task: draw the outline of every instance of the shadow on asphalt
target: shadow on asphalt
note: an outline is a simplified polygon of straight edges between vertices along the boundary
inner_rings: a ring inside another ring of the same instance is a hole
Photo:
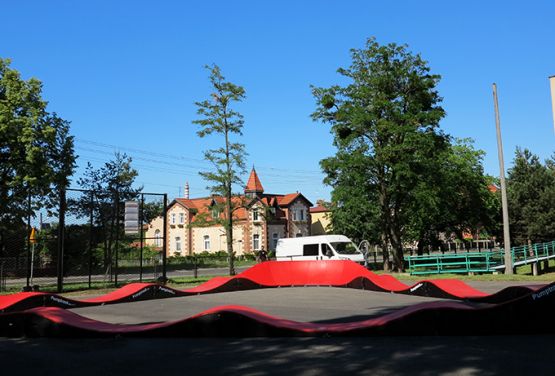
[[[516,374],[553,375],[555,363],[553,356],[554,336],[488,336],[484,337],[383,337],[297,338],[157,339],[0,339],[0,355],[2,374],[10,375],[14,374],[93,375],[188,375],[211,374],[234,375],[335,375],[339,374],[362,375],[431,375],[446,374],[469,375],[511,375]]]

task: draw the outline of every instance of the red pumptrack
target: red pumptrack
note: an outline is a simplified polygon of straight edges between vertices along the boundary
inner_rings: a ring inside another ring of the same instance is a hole
[[[555,283],[509,301],[485,307],[478,307],[455,301],[444,301],[416,304],[385,315],[356,322],[324,324],[316,323],[298,322],[272,316],[248,307],[240,306],[223,306],[210,309],[193,316],[169,322],[134,325],[111,324],[86,318],[70,311],[55,307],[39,307],[24,311],[0,314],[0,336],[19,337],[112,337],[116,336],[133,337],[188,337],[319,336],[366,336],[389,335],[470,335],[537,334],[555,333],[555,322],[552,318],[555,307]],[[526,321],[525,317],[534,317]]]
[[[132,283],[108,294],[90,299],[80,300],[70,299],[56,294],[37,292],[24,292],[10,295],[0,296],[0,313],[21,311],[37,307],[48,307],[71,308],[183,296],[245,290],[249,289],[296,286],[326,286],[352,288],[430,297],[464,300],[498,304],[533,292],[542,286],[523,286],[509,287],[494,294],[490,295],[475,289],[461,281],[452,279],[424,280],[410,286],[403,283],[389,275],[378,275],[351,261],[268,261],[256,265],[233,277],[216,277],[196,287],[184,290],[179,290],[153,283]]]

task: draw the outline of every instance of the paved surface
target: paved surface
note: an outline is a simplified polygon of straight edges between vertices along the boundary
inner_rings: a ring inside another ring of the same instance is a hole
[[[38,339],[0,339],[0,358],[2,375],[77,375],[81,376],[162,375],[245,375],[249,376],[282,375],[324,376],[329,375],[467,375],[471,376],[508,375],[553,375],[555,370],[553,351],[554,336],[490,336],[486,337],[380,337],[358,338],[317,338],[183,339]]]
[[[296,321],[315,322],[340,322],[359,321],[374,316],[395,310],[405,306],[427,301],[435,301],[439,299],[403,295],[342,288],[323,287],[289,287],[252,290],[164,299],[72,309],[72,311],[84,316],[105,322],[134,324],[139,323],[176,320],[194,315],[210,308],[225,305],[241,305],[251,307],[271,315]]]
[[[228,338],[128,339],[124,338],[102,339],[0,339],[0,370],[7,375],[35,375],[40,374],[93,376],[126,375],[254,375],[390,375],[555,375],[555,358],[553,354],[555,335],[540,336],[421,337],[309,338]],[[232,297],[236,303],[256,298],[257,308],[315,320],[341,316],[342,320],[362,315],[371,315],[380,310],[397,309],[399,305],[412,304],[413,297],[356,290],[312,287],[299,289],[288,288],[248,291],[244,294],[230,293],[151,301],[152,305],[175,304],[181,307],[175,313],[206,304],[219,303]],[[125,309],[129,320],[148,320],[150,316],[143,316],[136,308],[145,301],[128,304],[105,306],[96,315],[111,316],[105,309],[131,307],[135,309]],[[493,292],[514,283],[472,282],[476,288]],[[149,313],[154,316],[166,310],[157,308]],[[210,299],[192,304],[197,297]],[[359,296],[370,299],[356,302]],[[302,316],[311,311],[310,317]]]

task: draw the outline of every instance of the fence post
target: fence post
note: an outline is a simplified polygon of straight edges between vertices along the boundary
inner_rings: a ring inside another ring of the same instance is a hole
[[[162,255],[162,282],[165,284],[167,280],[167,269],[166,271],[167,264],[166,266],[167,259],[166,255],[167,251],[167,200],[167,195],[165,192],[164,196],[163,213],[163,223],[164,233]]]
[[[89,289],[91,288],[92,276],[92,258],[93,236],[93,232],[94,220],[93,216],[94,208],[94,192],[92,189],[90,192],[90,201],[89,225],[90,227],[89,232],[89,236],[88,259],[88,285]]]
[[[57,291],[58,293],[62,292],[63,288],[63,282],[64,250],[65,222],[66,200],[66,193],[65,188],[62,188],[60,192],[59,218],[58,223],[58,239],[57,262]]]
[[[119,247],[119,236],[120,226],[119,203],[119,191],[116,191],[115,196],[115,208],[116,222],[115,245],[115,266],[114,279],[114,283],[117,288],[118,285],[118,274],[119,270],[118,269]]]
[[[198,277],[198,261],[196,256],[193,256],[194,275],[194,279],[197,279]]]
[[[144,195],[145,194],[141,193],[141,197],[139,213],[139,220],[140,242],[140,263],[139,278],[140,282],[142,282],[143,276],[143,252],[144,232],[143,228],[144,208]]]
[[[30,281],[31,267],[31,243],[30,239],[31,227],[31,211],[32,207],[31,198],[31,194],[32,193],[28,192],[28,203],[27,224],[26,239],[27,257],[26,268],[27,266],[26,275],[26,286],[23,291],[31,291]]]

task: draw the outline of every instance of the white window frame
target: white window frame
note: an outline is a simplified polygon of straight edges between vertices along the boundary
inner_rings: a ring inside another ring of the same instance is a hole
[[[203,237],[203,241],[204,251],[209,251],[211,247],[210,235],[204,235]]]
[[[252,212],[253,221],[255,221],[255,222],[260,220],[259,217],[259,213],[258,208],[254,208]]]
[[[155,247],[159,247],[162,246],[161,231],[158,229],[156,229],[154,233],[154,237],[155,237],[154,241],[154,245]]]
[[[176,238],[175,236],[175,250],[176,252],[180,252],[182,250],[181,247],[181,237],[177,236]]]
[[[186,213],[179,213],[179,222],[180,224],[184,224],[185,214]]]
[[[173,213],[171,215],[171,224],[175,224],[176,222],[176,215],[177,214]]]
[[[253,250],[260,250],[260,238],[261,238],[259,234],[253,234]]]

